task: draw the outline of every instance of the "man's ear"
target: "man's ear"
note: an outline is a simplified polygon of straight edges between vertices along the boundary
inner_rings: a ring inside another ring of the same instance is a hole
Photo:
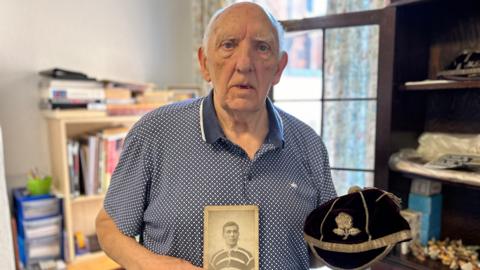
[[[288,56],[287,52],[282,52],[281,55],[282,53],[280,60],[279,60],[276,73],[274,75],[274,79],[272,83],[274,85],[276,85],[280,80],[282,74],[288,62]]]
[[[212,81],[207,67],[207,60],[205,52],[204,53],[203,47],[200,47],[197,52],[198,61],[200,66],[201,74],[202,72],[202,77],[208,82]]]

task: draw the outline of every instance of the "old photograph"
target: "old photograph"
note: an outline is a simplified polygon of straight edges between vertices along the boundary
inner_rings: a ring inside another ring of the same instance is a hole
[[[244,205],[240,206],[205,206],[204,229],[204,267],[209,270],[224,270],[228,269],[249,270],[258,270],[258,250],[259,246],[258,229],[258,207],[254,205]]]

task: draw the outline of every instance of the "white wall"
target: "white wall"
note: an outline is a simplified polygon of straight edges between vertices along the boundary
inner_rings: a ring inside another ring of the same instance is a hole
[[[192,83],[193,79],[191,62],[192,38],[191,0],[24,0],[0,0],[0,125],[3,127],[7,184],[9,188],[24,185],[26,171],[35,166],[46,172],[50,170],[46,124],[38,110],[37,71],[53,67],[60,67],[85,72],[92,77],[153,82],[161,85],[184,83]]]

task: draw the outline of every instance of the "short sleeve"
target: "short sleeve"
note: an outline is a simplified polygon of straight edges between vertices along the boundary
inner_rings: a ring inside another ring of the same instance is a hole
[[[147,138],[145,138],[141,121],[134,125],[125,139],[123,149],[118,163],[112,175],[110,185],[104,201],[104,208],[109,215],[114,221],[118,229],[128,236],[132,237],[140,234],[143,228],[143,216],[147,203],[147,198],[150,182],[150,172],[148,168],[148,144],[146,144]]]

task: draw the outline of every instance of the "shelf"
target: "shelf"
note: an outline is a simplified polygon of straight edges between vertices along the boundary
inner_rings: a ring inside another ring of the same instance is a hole
[[[98,251],[96,252],[91,252],[79,255],[76,255],[75,262],[89,261],[90,260],[98,258],[107,257],[105,253],[102,251]]]
[[[103,200],[105,196],[104,194],[98,194],[94,195],[89,195],[87,196],[83,195],[72,198],[72,203],[79,203],[90,202],[94,201]]]
[[[435,83],[431,82],[427,83],[419,82],[419,84],[411,85],[406,85],[404,84],[400,86],[400,90],[406,91],[429,90],[441,90],[464,89],[479,89],[480,91],[480,81],[440,81],[442,82]]]
[[[440,261],[436,261],[429,259],[427,259],[423,262],[417,259],[411,254],[403,255],[399,254],[399,253],[394,251],[383,259],[382,261],[390,265],[398,266],[402,269],[428,270],[432,269],[441,270],[448,270],[450,267],[443,265]]]
[[[450,183],[466,185],[473,187],[480,187],[480,173],[466,171],[452,170],[444,169],[444,170],[428,168],[424,166],[425,163],[416,155],[414,151],[401,151],[391,155],[389,162],[390,169],[411,176],[408,178],[420,177]]]
[[[108,114],[104,111],[87,110],[83,109],[72,109],[70,110],[43,110],[42,112],[45,117],[50,118],[76,118],[95,117],[104,117]]]
[[[102,250],[98,252],[85,254],[83,255],[77,256],[74,262],[68,264],[67,269],[70,270],[95,270],[100,269],[104,270],[113,269],[118,269],[121,267],[117,263],[110,259]]]
[[[138,121],[141,117],[140,115],[116,116],[109,116],[103,111],[79,110],[51,110],[47,111],[42,111],[43,114],[47,119],[62,120],[68,123],[101,123],[124,122],[134,122]]]

